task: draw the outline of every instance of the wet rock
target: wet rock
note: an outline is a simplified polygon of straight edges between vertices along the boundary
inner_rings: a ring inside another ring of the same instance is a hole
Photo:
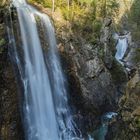
[[[138,65],[140,61],[140,56],[139,58],[140,54],[140,45],[139,41],[135,42],[133,42],[131,32],[126,31],[119,37],[124,38],[126,38],[127,39],[128,47],[122,61],[124,65],[124,66],[126,69],[128,73],[128,76],[129,74],[131,78],[131,72],[133,76],[133,73],[137,67],[137,65]]]
[[[140,50],[139,52],[140,48],[139,43],[133,43],[135,42],[131,43],[131,46],[129,43],[129,49],[127,54],[124,59],[125,63],[125,67],[128,67],[130,70],[135,68],[136,66],[137,68],[137,64],[138,64],[140,59],[139,54],[140,56]]]
[[[104,52],[103,56],[103,60],[106,65],[106,67],[110,69],[112,67],[113,55],[113,50],[114,52],[112,45],[113,47],[113,43],[111,39],[112,39],[112,35],[111,26],[112,20],[107,18],[107,19],[104,20],[104,23],[101,30],[101,34],[100,41],[102,44],[102,45]]]
[[[0,139],[3,140],[22,140],[24,139],[23,135],[23,131],[21,123],[20,109],[19,100],[19,95],[17,91],[17,84],[14,75],[13,68],[10,62],[10,59],[8,53],[8,47],[12,47],[10,46],[8,46],[8,41],[7,36],[4,29],[4,23],[0,24],[0,38],[3,38],[5,41],[5,43],[0,46]],[[3,20],[2,21],[3,23]]]

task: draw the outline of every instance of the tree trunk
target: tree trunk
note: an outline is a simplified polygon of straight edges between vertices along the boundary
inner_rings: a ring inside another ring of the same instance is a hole
[[[55,10],[55,0],[52,0],[52,12],[56,11]]]

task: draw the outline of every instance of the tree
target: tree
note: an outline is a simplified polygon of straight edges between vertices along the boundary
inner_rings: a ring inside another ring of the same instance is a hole
[[[55,10],[55,0],[52,0],[52,12],[56,11]]]

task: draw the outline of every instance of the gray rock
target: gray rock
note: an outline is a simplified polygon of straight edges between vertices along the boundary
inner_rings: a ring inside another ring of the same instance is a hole
[[[95,58],[86,62],[86,66],[85,73],[89,78],[92,78],[99,75],[102,70],[103,70],[104,66],[101,60],[96,56]]]

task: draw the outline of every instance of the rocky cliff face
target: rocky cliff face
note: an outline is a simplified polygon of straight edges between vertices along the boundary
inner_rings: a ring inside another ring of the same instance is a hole
[[[99,42],[93,45],[89,44],[84,38],[77,34],[75,34],[57,26],[56,27],[57,31],[56,33],[58,42],[58,46],[61,56],[62,63],[64,71],[67,76],[68,80],[68,84],[70,96],[70,104],[74,105],[76,109],[74,116],[74,118],[78,123],[80,128],[84,131],[91,131],[95,128],[100,124],[100,119],[101,115],[109,111],[115,111],[118,107],[118,103],[119,99],[125,92],[125,86],[128,79],[124,68],[114,59],[115,49],[115,44],[112,39],[112,32],[111,27],[112,21],[109,19],[105,19],[102,28],[100,37]],[[4,119],[0,119],[1,121],[1,135],[2,139],[11,140],[21,140],[22,133],[21,124],[18,106],[18,95],[16,91],[16,84],[13,72],[7,56],[7,46],[1,53],[2,59],[0,59],[2,68],[1,73],[2,85],[0,89],[1,91],[1,103],[3,107],[1,107],[1,113]],[[126,105],[130,107],[138,98],[137,94],[132,96],[124,97]],[[120,111],[122,118],[118,122],[124,122],[128,112],[122,111],[124,107],[123,99],[121,100]],[[135,87],[140,87],[136,84],[131,87],[133,88],[128,88],[127,94],[128,96],[133,89],[135,94]],[[126,131],[121,132],[114,128],[118,132],[114,134],[115,131],[112,132],[115,138],[117,133],[123,135]],[[139,107],[138,110],[135,103],[134,106],[131,110],[135,112],[139,111]],[[121,128],[128,125],[124,123],[123,127],[121,124],[116,128]],[[132,116],[131,115],[131,111],[128,116]],[[135,101],[131,101],[132,98]],[[131,127],[132,122],[129,126]],[[140,131],[138,129],[136,132]],[[137,90],[138,94],[139,89]],[[8,113],[11,111],[11,114]],[[128,118],[129,123],[129,117]]]
[[[68,77],[68,81],[70,90],[70,95],[71,99],[78,111],[86,120],[85,122],[82,120],[84,128],[91,129],[91,130],[98,125],[100,116],[105,113],[109,111],[115,111],[117,107],[117,103],[119,98],[124,92],[125,86],[127,79],[126,73],[121,65],[114,59],[115,45],[112,40],[111,23],[111,19],[105,19],[101,32],[101,35],[100,39],[99,44],[93,45],[89,44],[82,38],[77,35],[69,34],[62,30],[57,32],[58,42],[58,46],[61,54],[62,62],[65,72]]]
[[[3,22],[4,19],[2,19],[0,25],[0,139],[3,140],[22,140],[23,138],[23,133],[22,129],[20,112],[19,103],[19,95],[17,91],[17,85],[14,74],[13,70],[8,53],[8,47],[12,47],[13,46],[8,46],[8,42],[7,35],[4,29],[5,27],[4,23]],[[4,15],[1,13],[4,13],[0,11],[1,15]]]
[[[119,105],[119,111],[118,118],[113,123],[110,127],[109,132],[107,138],[108,140],[112,139],[113,140],[127,140],[125,139],[132,140],[139,140],[140,138],[140,102],[140,71],[139,67],[138,67],[136,72],[132,79],[128,82],[126,90],[126,92],[122,97],[120,100]]]
[[[140,95],[140,67],[139,50],[140,44],[139,46],[139,41],[136,41],[132,35],[131,37],[131,33],[129,33],[128,38],[128,49],[124,57],[124,66],[126,69],[128,73],[129,79],[129,81],[127,82],[125,94],[121,97],[118,103],[119,107],[117,113],[118,111],[118,116],[110,125],[108,133],[106,137],[107,140],[127,140],[125,139],[132,140],[139,140],[140,138],[139,133],[140,135],[140,103],[139,99]],[[134,31],[132,30],[131,30],[132,32]]]

